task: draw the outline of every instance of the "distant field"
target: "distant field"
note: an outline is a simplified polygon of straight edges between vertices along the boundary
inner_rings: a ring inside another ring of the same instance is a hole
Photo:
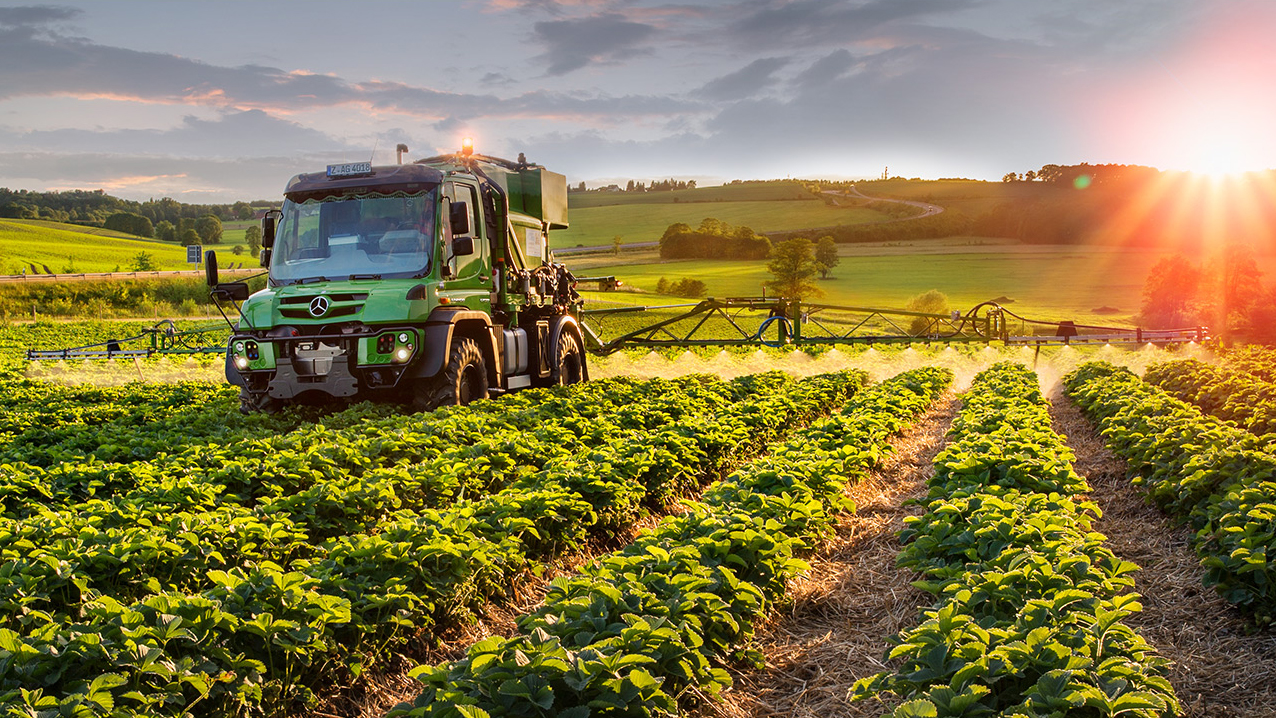
[[[1072,247],[1004,247],[983,252],[978,246],[952,246],[952,253],[843,256],[829,280],[818,282],[826,294],[822,303],[901,309],[911,297],[934,288],[946,293],[953,309],[968,309],[980,302],[1005,296],[1015,301],[1006,307],[1033,318],[1068,319],[1099,324],[1128,323],[1140,307],[1142,287],[1149,268],[1162,256],[1154,251],[1120,252]],[[627,284],[653,293],[658,279],[696,278],[707,283],[709,296],[756,296],[762,293],[762,283],[770,278],[763,262],[690,260],[590,267],[590,275],[614,274]],[[1260,267],[1268,277],[1276,271],[1276,257],[1260,257]],[[1093,308],[1112,307],[1120,311],[1110,315],[1094,314]],[[687,301],[653,296],[652,303]]]
[[[747,183],[661,192],[601,192],[573,193],[569,195],[569,209],[629,204],[653,204],[693,202],[722,202],[804,200],[819,199],[798,182],[784,181],[778,182]]]
[[[20,274],[28,262],[35,262],[37,266],[46,265],[56,273],[128,271],[136,255],[142,252],[149,253],[159,270],[183,270],[192,268],[186,261],[186,248],[154,239],[144,239],[109,230],[41,220],[0,219],[0,274]],[[217,250],[223,266],[235,263],[252,261],[247,253],[237,256],[231,254],[235,245],[245,246],[244,229],[255,223],[251,221],[223,223],[223,244],[207,246]]]
[[[1006,202],[1036,198],[1057,193],[1066,193],[1076,191],[1069,188],[1036,183],[1018,182],[1012,183],[969,180],[915,180],[892,179],[886,180],[863,181],[855,183],[858,190],[868,196],[929,202],[975,218]]]
[[[185,248],[152,240],[141,239],[110,231],[36,220],[2,219],[0,223],[0,273],[20,274],[27,261],[47,266],[56,273],[68,272],[108,272],[116,269],[127,270],[134,257],[143,252],[150,254],[158,269],[187,269]]]
[[[706,218],[712,217],[736,226],[743,225],[761,232],[887,221],[890,217],[882,213],[862,208],[829,206],[818,200],[793,200],[789,201],[762,201],[650,204],[630,204],[574,209],[569,212],[570,229],[551,235],[551,247],[564,247],[609,245],[615,235],[621,235],[624,243],[657,241],[671,223],[683,222],[696,227]]]

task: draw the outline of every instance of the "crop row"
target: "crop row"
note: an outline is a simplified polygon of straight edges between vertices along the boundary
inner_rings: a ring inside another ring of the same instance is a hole
[[[1085,480],[1074,472],[1071,451],[1050,427],[1050,417],[1034,373],[1016,364],[1001,363],[978,375],[950,432],[951,443],[937,456],[924,516],[907,518],[898,565],[920,572],[927,579],[916,584],[936,596],[936,605],[923,611],[921,625],[901,632],[887,656],[899,667],[856,682],[856,700],[888,692],[907,699],[894,713],[897,718],[1004,715],[1027,716],[1159,716],[1176,713],[1179,706],[1165,674],[1168,663],[1122,620],[1140,608],[1130,575],[1137,567],[1114,556],[1091,526],[1099,507],[1075,496],[1088,490]]]
[[[1227,367],[1215,366],[1192,359],[1161,363],[1148,368],[1143,380],[1162,389],[1175,398],[1193,404],[1205,413],[1233,422],[1254,434],[1276,433],[1276,385],[1245,372]]]
[[[74,462],[47,469],[21,464],[0,466],[0,496],[6,516],[21,518],[44,506],[81,512],[80,502],[116,498],[166,510],[185,507],[210,507],[226,503],[249,505],[307,491],[320,483],[351,476],[363,478],[378,471],[408,472],[417,483],[438,483],[434,477],[456,474],[446,468],[458,464],[480,468],[482,457],[525,439],[530,431],[559,433],[528,444],[530,457],[551,456],[554,447],[570,450],[575,436],[595,437],[615,428],[651,426],[679,411],[679,402],[703,399],[720,403],[744,397],[757,384],[762,390],[784,380],[776,372],[758,380],[726,383],[707,378],[641,383],[625,380],[603,380],[565,389],[527,391],[495,402],[478,402],[466,407],[441,410],[431,414],[369,418],[357,407],[332,417],[340,422],[333,427],[321,422],[278,436],[247,438],[225,444],[204,444],[146,462]],[[463,487],[443,484],[437,490],[443,494]]]
[[[1104,363],[1090,363],[1064,378],[1070,396],[1101,428],[1109,447],[1128,462],[1130,472],[1162,509],[1187,522],[1195,533],[1193,544],[1206,570],[1204,584],[1214,586],[1227,600],[1243,608],[1260,627],[1271,624],[1276,613],[1276,565],[1267,558],[1276,554],[1276,459],[1264,440],[1201,411],[1142,381],[1127,370]]]
[[[653,432],[625,432],[590,454],[523,479],[516,488],[438,511],[427,510],[382,521],[371,532],[329,539],[311,558],[294,560],[287,570],[268,560],[206,573],[215,585],[197,593],[163,590],[128,604],[88,591],[77,616],[41,624],[35,619],[19,630],[0,630],[0,700],[40,710],[83,708],[89,714],[172,714],[232,711],[255,705],[271,708],[308,700],[311,684],[347,678],[436,622],[462,620],[485,601],[496,598],[547,557],[581,547],[587,535],[603,536],[642,514],[645,499],[667,496],[670,488],[712,478],[738,452],[747,450],[826,410],[864,381],[861,373],[814,378],[721,410],[715,417],[678,422]]]
[[[210,572],[269,561],[282,565],[317,557],[315,544],[353,534],[378,533],[377,525],[416,521],[424,507],[420,483],[398,468],[357,476],[338,476],[320,481],[301,493],[261,502],[252,507],[231,503],[205,509],[179,510],[148,497],[119,497],[37,514],[0,525],[0,559],[13,563],[8,589],[0,590],[0,605],[14,609],[12,621],[43,621],[47,612],[66,612],[88,591],[127,601],[164,589],[185,592],[207,589]],[[584,452],[597,463],[636,466],[672,456],[666,435],[676,432],[700,436],[744,426],[745,422],[722,421],[714,414],[747,412],[759,401],[778,402],[789,380],[779,375],[766,378],[776,391],[737,407],[716,394],[669,386],[669,382],[653,381],[631,405],[671,422],[671,428],[652,433],[599,420],[582,437],[561,426],[547,425],[529,433],[508,432],[480,441],[478,446],[445,451],[418,474],[440,486],[449,479],[500,472],[499,483],[490,474],[482,485],[471,486],[469,495],[479,498],[513,481],[515,491],[537,490],[548,476],[588,476],[595,467],[581,464],[573,452]],[[775,418],[801,420],[800,416],[772,408]],[[666,452],[649,460],[641,452],[658,450]],[[729,386],[714,382],[712,386],[724,395]],[[734,437],[742,452],[748,437]]]
[[[722,664],[750,656],[741,647],[767,609],[783,595],[788,580],[806,567],[796,555],[813,547],[830,529],[838,512],[851,507],[843,491],[887,450],[887,439],[928,407],[953,378],[948,369],[918,369],[859,392],[840,413],[816,423],[711,487],[681,515],[668,517],[624,549],[591,562],[576,578],[554,580],[542,608],[520,619],[518,636],[485,640],[472,646],[463,661],[413,671],[426,687],[414,703],[399,706],[391,715],[477,718],[484,716],[665,716],[677,713],[679,699],[692,687],[715,694],[731,682]]]
[[[1276,382],[1276,349],[1269,347],[1253,345],[1248,345],[1230,350],[1224,356],[1225,363],[1230,368],[1247,373],[1266,382]]]

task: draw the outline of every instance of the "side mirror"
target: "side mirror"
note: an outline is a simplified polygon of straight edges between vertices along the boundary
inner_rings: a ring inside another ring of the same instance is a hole
[[[276,225],[279,211],[273,210],[263,216],[261,223],[261,235],[262,247],[268,249],[273,247],[275,241]]]
[[[206,282],[209,287],[215,287],[219,282],[219,276],[217,259],[215,250],[208,250],[205,255],[205,262]]]
[[[266,248],[261,250],[260,257],[260,266],[268,268],[270,264],[272,253],[272,249]]]
[[[226,301],[243,302],[251,295],[248,286],[245,282],[228,282],[230,283],[220,284],[213,288],[212,295],[219,300]]]
[[[454,257],[461,256],[466,256],[474,254],[474,240],[472,236],[458,236],[453,238],[452,243],[452,254]]]
[[[466,202],[455,201],[450,204],[449,217],[450,227],[454,236],[465,235],[469,234],[471,229],[469,223],[469,212]]]

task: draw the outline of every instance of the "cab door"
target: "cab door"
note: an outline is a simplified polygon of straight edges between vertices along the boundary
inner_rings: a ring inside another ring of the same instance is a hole
[[[473,308],[488,310],[490,303],[489,291],[491,286],[490,265],[490,249],[477,185],[464,181],[451,181],[444,187],[449,206],[456,203],[464,203],[469,220],[468,233],[453,236],[449,222],[445,221],[444,242],[444,257],[449,271],[446,286],[448,290],[472,290],[455,297]],[[458,255],[455,251],[456,239],[466,237],[471,239],[473,253]]]

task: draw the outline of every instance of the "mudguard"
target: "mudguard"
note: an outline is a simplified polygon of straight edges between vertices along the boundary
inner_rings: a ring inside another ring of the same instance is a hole
[[[498,363],[500,355],[489,315],[485,312],[474,310],[437,308],[428,316],[424,329],[421,358],[409,368],[409,376],[413,378],[429,378],[438,374],[448,364],[452,339],[458,324],[464,322],[477,322],[483,326],[486,340],[480,342],[480,347],[489,359],[488,374],[491,385],[500,386],[502,370]]]
[[[587,355],[585,349],[583,333],[579,324],[575,317],[570,315],[563,315],[551,319],[549,348],[549,356],[556,357],[558,353],[558,343],[561,336],[564,332],[569,332],[574,335],[581,352],[581,360],[582,380],[588,381],[588,363],[586,359]]]

